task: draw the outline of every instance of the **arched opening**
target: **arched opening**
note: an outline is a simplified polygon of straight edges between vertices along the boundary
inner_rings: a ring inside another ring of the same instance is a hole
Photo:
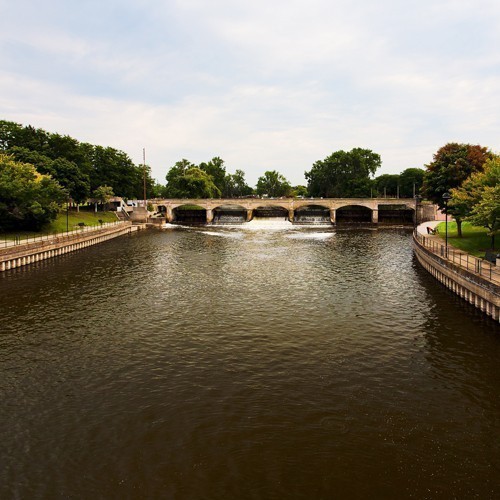
[[[207,218],[206,209],[202,207],[195,205],[182,205],[173,209],[173,223],[181,224],[194,225],[199,225],[207,223]]]
[[[253,219],[265,219],[288,220],[289,215],[289,211],[283,207],[275,206],[265,206],[254,209],[253,214]]]
[[[414,209],[409,208],[405,205],[397,204],[392,205],[378,205],[378,223],[384,225],[413,225],[414,217]]]
[[[330,215],[330,210],[325,207],[317,205],[310,205],[297,208],[294,212],[294,223],[303,224],[331,224]]]
[[[368,224],[372,222],[372,209],[363,206],[353,205],[347,205],[349,206],[344,206],[336,210],[336,221],[337,225],[347,225],[364,224]]]
[[[223,205],[218,207],[213,210],[214,215],[213,222],[215,224],[240,224],[246,222],[247,218],[247,211],[244,207],[237,205]]]

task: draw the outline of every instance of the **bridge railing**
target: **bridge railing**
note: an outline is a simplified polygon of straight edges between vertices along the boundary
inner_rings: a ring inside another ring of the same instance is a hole
[[[440,258],[448,261],[471,273],[487,279],[496,285],[500,285],[500,269],[495,265],[486,260],[474,256],[444,244],[435,237],[427,237],[415,231],[414,238],[424,247]]]

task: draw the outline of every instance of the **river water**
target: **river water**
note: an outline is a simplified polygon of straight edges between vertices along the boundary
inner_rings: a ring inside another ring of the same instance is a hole
[[[18,499],[99,498],[112,499],[173,498],[177,499],[498,498],[500,494],[500,327],[449,292],[417,265],[411,250],[411,233],[405,230],[341,230],[262,223],[239,227],[180,228],[143,232],[0,275],[0,464],[0,497]]]

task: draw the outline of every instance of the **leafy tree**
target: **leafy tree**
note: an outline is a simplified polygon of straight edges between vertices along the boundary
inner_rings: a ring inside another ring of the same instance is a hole
[[[36,151],[31,150],[27,148],[18,146],[14,146],[8,150],[9,155],[13,156],[15,160],[24,163],[28,163],[34,166],[39,173],[44,174],[50,175],[54,176],[53,160],[47,156]]]
[[[452,210],[457,211],[464,215],[464,219],[469,221],[475,225],[486,227],[489,231],[488,233],[492,238],[492,245],[494,249],[494,237],[500,229],[500,194],[499,190],[500,182],[500,157],[496,156],[487,160],[484,165],[484,170],[473,174],[467,179],[463,183],[460,187],[451,190],[452,198],[449,205]]]
[[[83,173],[75,163],[60,156],[54,160],[36,151],[33,151],[23,147],[15,146],[8,151],[16,160],[27,163],[32,164],[39,173],[50,175],[65,189],[73,200],[78,203],[82,203],[86,201],[90,193],[90,180],[87,174]]]
[[[256,188],[257,194],[262,195],[266,194],[271,197],[276,197],[287,196],[291,190],[291,186],[284,176],[276,171],[266,171],[263,176],[259,177]]]
[[[308,181],[308,190],[311,196],[334,197],[359,197],[370,196],[371,182],[370,176],[373,176],[381,164],[381,159],[379,155],[367,149],[355,148],[348,152],[341,150],[333,153],[324,159],[314,163],[312,168],[309,172],[305,172],[305,176]]]
[[[226,179],[227,175],[223,160],[219,157],[215,157],[207,163],[201,163],[198,167],[212,177],[214,183],[221,193],[224,193],[226,189]]]
[[[77,204],[85,202],[88,198],[90,194],[90,180],[87,175],[82,173],[76,164],[63,158],[57,158],[52,162],[53,177],[65,188],[69,195]]]
[[[296,197],[304,197],[308,196],[308,192],[307,187],[302,185],[300,185],[292,187],[291,192],[291,196]]]
[[[448,143],[436,152],[431,163],[425,167],[427,167],[424,177],[424,181],[422,191],[425,197],[438,205],[440,209],[444,209],[445,205],[443,198],[443,194],[454,188],[460,187],[465,180],[474,172],[482,171],[484,163],[492,157],[492,153],[486,148],[479,145],[475,145],[454,143]],[[455,218],[457,225],[458,236],[462,238],[461,224],[463,219],[467,214],[457,205],[450,204],[446,211]]]
[[[168,197],[168,193],[165,185],[160,184],[154,181],[151,186],[150,197],[153,198],[166,198]]]
[[[411,198],[418,194],[422,186],[425,172],[423,169],[417,168],[408,168],[402,172],[399,176],[400,196],[406,198]]]
[[[126,198],[140,198],[143,194],[142,180],[143,172],[142,166],[136,166],[125,152],[109,147],[94,146],[92,158],[93,172],[91,178],[91,189],[94,190],[99,186],[106,185],[112,187],[115,193]]]
[[[24,127],[19,124],[2,120],[0,123],[0,148],[5,151],[7,151],[11,148],[16,146],[23,147],[43,153],[47,147],[48,143],[48,134],[44,130],[35,128],[31,126]]]
[[[88,190],[92,191],[103,185],[110,185],[116,193],[126,198],[143,197],[144,170],[142,165],[136,166],[125,152],[108,147],[96,146],[86,143],[80,143],[72,137],[48,133],[41,129],[37,129],[31,126],[24,127],[14,122],[0,121],[0,150],[14,153],[20,161],[27,161],[34,164],[38,168],[40,173],[49,173],[68,189],[73,199],[77,201],[83,201]],[[155,181],[151,178],[150,170],[146,171],[146,181],[148,193]],[[64,160],[55,171],[50,161]],[[26,159],[26,151],[31,152],[31,158]],[[65,162],[71,162],[71,167]]]
[[[114,195],[114,193],[112,187],[108,186],[99,186],[93,193],[93,197],[97,200],[101,206],[102,207],[109,202],[109,201]]]
[[[488,235],[492,237],[491,241],[492,249],[495,249],[495,235],[500,233],[500,184],[493,187],[489,186],[485,188],[481,199],[473,208],[470,215],[466,217],[466,220],[470,221],[473,225],[486,227],[488,230]]]
[[[384,174],[375,178],[373,182],[374,187],[376,192],[378,196],[384,196],[395,197],[398,193],[398,189],[400,177],[398,174]]]
[[[5,230],[17,229],[38,230],[45,224],[55,219],[60,209],[60,205],[66,198],[66,193],[58,183],[48,175],[43,175],[36,171],[33,165],[16,161],[11,155],[0,154],[0,229]]]
[[[183,159],[175,164],[169,171],[166,176],[167,184],[165,190],[166,197],[179,198],[215,198],[221,196],[221,191],[215,184],[212,176],[202,169],[197,167],[186,159]]]
[[[178,186],[183,198],[216,198],[220,197],[221,193],[218,187],[214,183],[212,177],[203,170],[197,167],[192,167],[187,170],[183,176],[179,178]]]
[[[168,172],[166,176],[167,185],[166,186],[167,197],[176,198],[181,198],[185,197],[182,192],[182,187],[181,189],[180,182],[181,178],[185,176],[186,172],[191,168],[195,167],[195,165],[186,159],[182,159],[176,163]]]
[[[230,198],[246,196],[253,194],[253,189],[249,186],[247,184],[245,180],[245,173],[241,170],[236,170],[234,174],[227,174],[225,181],[225,189],[221,195],[225,198]]]

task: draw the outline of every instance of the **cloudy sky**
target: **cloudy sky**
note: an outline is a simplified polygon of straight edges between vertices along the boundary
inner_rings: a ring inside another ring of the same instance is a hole
[[[278,170],[294,184],[305,184],[303,172],[335,150],[368,147],[381,155],[383,164],[378,173],[397,173],[409,167],[423,167],[439,147],[450,141],[477,143],[500,151],[500,3],[496,0],[147,0],[0,0],[0,118],[72,136],[83,142],[115,147],[128,153],[136,163],[142,163],[143,147],[154,176],[162,182],[170,166],[184,157],[197,164],[217,156],[224,158],[228,172],[243,169],[251,186],[267,170]]]

